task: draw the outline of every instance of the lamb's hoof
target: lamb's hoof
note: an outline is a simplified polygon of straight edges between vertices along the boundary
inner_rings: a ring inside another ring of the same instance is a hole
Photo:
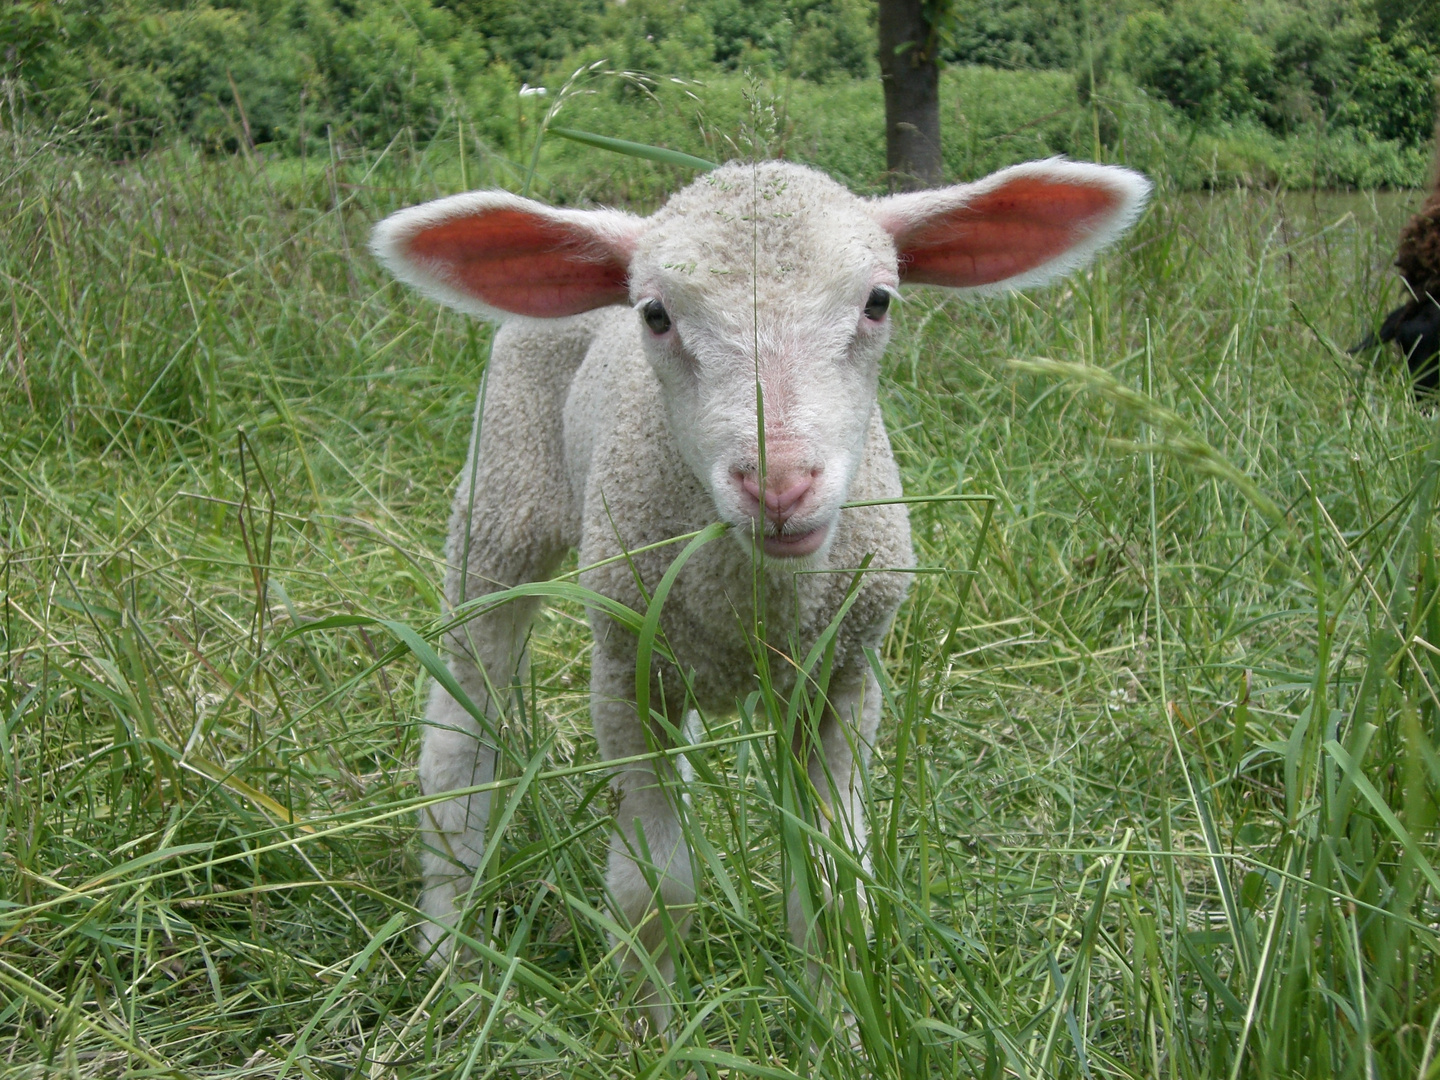
[[[657,1041],[663,1046],[668,1046],[668,1017],[662,1020],[653,1016],[649,1007],[632,1011],[626,1026],[634,1044],[639,1045]]]
[[[667,1043],[673,1009],[648,985],[638,997],[627,1004],[622,994],[620,1004],[626,1014],[625,1027],[636,1045],[658,1040],[663,1044]]]

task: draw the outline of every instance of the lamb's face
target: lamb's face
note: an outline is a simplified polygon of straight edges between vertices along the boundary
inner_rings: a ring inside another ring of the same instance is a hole
[[[1083,264],[1135,221],[1150,191],[1145,178],[1120,168],[1052,160],[1011,167],[974,183],[862,201],[814,170],[777,162],[725,166],[689,185],[649,220],[616,211],[546,207],[504,192],[472,192],[401,211],[376,227],[371,249],[402,280],[459,309],[490,317],[560,318],[629,300],[685,462],[711,493],[718,516],[736,525],[739,538],[777,561],[818,558],[833,539],[837,515],[859,467],[875,403],[878,363],[889,336],[888,307],[901,280],[984,294],[1040,284]]]
[[[819,174],[781,164],[720,170],[675,196],[650,222],[630,266],[630,290],[639,332],[663,393],[673,434],[689,467],[710,492],[718,517],[735,525],[737,537],[777,560],[819,558],[833,539],[838,515],[859,465],[875,403],[879,361],[890,335],[889,305],[900,284],[894,243],[860,200]]]

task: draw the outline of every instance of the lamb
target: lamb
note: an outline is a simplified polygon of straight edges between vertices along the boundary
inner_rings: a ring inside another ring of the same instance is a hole
[[[637,710],[637,635],[603,611],[594,611],[590,714],[619,799],[606,882],[616,915],[665,981],[674,976],[660,904],[683,935],[696,892],[674,791],[686,778],[682,760],[653,750],[673,746],[686,702],[723,714],[752,691],[758,619],[770,648],[803,658],[846,601],[851,575],[799,572],[870,565],[835,636],[827,707],[805,767],[828,817],[860,855],[868,844],[860,782],[878,735],[881,695],[864,651],[880,646],[904,595],[913,552],[902,490],[877,400],[878,366],[892,329],[888,312],[903,282],[987,294],[1042,283],[1082,265],[1134,223],[1149,196],[1149,181],[1125,169],[1051,159],[1008,168],[976,183],[873,199],[860,198],[817,171],[783,162],[729,164],[698,178],[647,219],[612,209],[556,209],[497,190],[460,194],[401,211],[375,227],[371,250],[396,278],[446,305],[499,322],[450,521],[445,592],[451,608],[506,587],[547,579],[578,546],[584,586],[641,612],[646,605],[637,580],[653,591],[678,549],[651,545],[724,521],[730,534],[698,549],[672,583],[661,622],[673,659],[653,663],[646,711]],[[448,665],[471,708],[435,684],[427,708],[418,775],[425,794],[489,784],[496,760],[491,723],[525,660],[525,641],[538,601],[523,599],[483,612],[447,635]],[[423,947],[436,964],[448,960],[485,845],[488,791],[431,804],[422,813]],[[792,895],[790,932],[801,947],[815,930]],[[654,1023],[665,1023],[668,986],[646,989]],[[795,665],[778,661],[772,673],[782,693],[794,686]],[[637,953],[621,951],[626,970],[647,967]]]

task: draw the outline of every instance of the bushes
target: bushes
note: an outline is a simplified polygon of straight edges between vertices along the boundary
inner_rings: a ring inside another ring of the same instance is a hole
[[[435,0],[436,4],[456,16],[459,25],[475,38],[482,50],[505,62],[506,66],[531,78],[562,61],[569,55],[595,39],[605,6],[604,0]]]
[[[1308,8],[1246,8],[1230,0],[1184,0],[1164,10],[1145,10],[1127,17],[1116,39],[1117,61],[1143,87],[1155,93],[1199,125],[1254,119],[1282,136],[1313,126],[1352,128],[1359,138],[1398,142],[1402,149],[1428,143],[1433,128],[1435,80],[1440,64],[1436,45],[1402,22],[1384,34],[1369,9],[1336,3]]]
[[[489,149],[519,158],[531,135],[518,131],[516,92],[523,81],[555,87],[582,63],[604,58],[620,67],[724,85],[723,93],[704,95],[708,121],[679,99],[660,119],[643,109],[633,86],[601,90],[619,109],[595,129],[675,146],[706,130],[701,152],[725,157],[714,132],[737,134],[714,116],[741,121],[744,76],[784,83],[779,113],[793,122],[802,100],[816,103],[800,139],[845,176],[869,184],[882,133],[875,76],[873,0],[323,0],[14,0],[0,11],[0,82],[11,105],[1,123],[37,129],[123,157],[182,140],[220,153],[258,147],[271,155],[328,154],[327,130],[340,145],[378,150],[400,135],[412,146],[425,146],[461,118]],[[1432,78],[1440,66],[1434,37],[1355,0],[1277,0],[1261,5],[1228,0],[1131,0],[1108,9],[1080,0],[952,0],[940,43],[951,64],[946,80],[957,89],[944,118],[946,166],[961,176],[1020,151],[1126,158],[1193,182],[1295,182],[1301,175],[1343,184],[1423,182],[1432,123]]]
[[[231,128],[238,137],[243,127],[233,107],[227,113],[219,102],[231,99],[227,73],[235,71],[258,88],[273,83],[278,75],[250,46],[256,31],[254,16],[231,9],[215,9],[203,3],[183,10],[167,10],[121,0],[78,11],[65,4],[42,2],[11,4],[3,28],[6,75],[20,84],[22,102],[29,104],[47,123],[71,131],[87,131],[100,136],[113,151],[131,152],[182,134],[211,143]]]
[[[447,118],[460,110],[461,102],[487,70],[488,53],[482,40],[451,11],[433,6],[426,0],[359,0],[351,17],[342,19],[337,9],[310,0],[310,37],[321,116],[344,120],[349,137],[369,146],[381,146],[407,127],[420,139],[430,138]]]
[[[1419,145],[1431,137],[1434,102],[1434,81],[1438,65],[1434,45],[1422,41],[1406,25],[1386,40],[1374,35],[1366,38],[1356,72],[1353,96],[1349,104],[1356,126],[1382,139],[1395,140],[1405,145]]]
[[[323,140],[327,126],[341,127],[350,140],[381,146],[407,127],[424,139],[470,95],[484,92],[493,59],[485,41],[453,12],[424,0],[357,0],[342,7],[327,0],[300,0],[219,6],[199,1],[174,10],[149,0],[101,0],[83,12],[50,0],[23,0],[8,7],[0,31],[5,76],[16,93],[16,115],[27,111],[30,123],[80,136],[111,154],[129,155],[179,137],[220,150],[237,150],[242,142],[298,153],[302,137]]]
[[[0,74],[17,105],[11,118],[85,138],[111,155],[130,155],[180,137],[220,151],[265,143],[290,154],[335,128],[345,140],[379,148],[404,129],[421,142],[433,136],[447,117],[468,113],[498,135],[495,119],[499,86],[512,87],[569,69],[576,55],[602,41],[601,54],[627,67],[677,75],[744,69],[766,74],[787,70],[815,83],[874,74],[874,7],[871,0],[709,0],[689,4],[650,0],[606,6],[603,0],[231,0],[170,6],[169,0],[92,0],[83,9],[73,0],[17,0],[0,13]]]
[[[1257,102],[1257,89],[1268,81],[1273,57],[1268,47],[1244,26],[1238,6],[1232,3],[1194,2],[1181,4],[1168,13],[1155,10],[1139,13],[1126,21],[1118,45],[1126,65],[1141,85],[1151,88],[1174,107],[1201,121],[1228,120],[1251,114]]]

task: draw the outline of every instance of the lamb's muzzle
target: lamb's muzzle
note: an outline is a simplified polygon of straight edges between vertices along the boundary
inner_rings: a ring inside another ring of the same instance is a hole
[[[891,331],[890,302],[904,280],[983,294],[1044,282],[1081,265],[1135,221],[1149,193],[1148,181],[1125,169],[1052,160],[1010,168],[976,183],[873,200],[861,200],[816,171],[778,162],[728,165],[695,181],[648,220],[611,210],[555,209],[501,192],[466,193],[400,212],[377,226],[371,248],[397,277],[453,307],[501,320],[454,507],[447,550],[446,599],[451,608],[502,587],[547,578],[577,546],[585,587],[641,611],[677,550],[659,543],[725,520],[733,537],[699,549],[675,579],[661,622],[676,663],[653,662],[648,714],[637,709],[637,639],[627,627],[592,611],[591,710],[601,753],[630,763],[612,779],[620,797],[607,874],[608,903],[630,935],[626,948],[647,950],[667,980],[674,969],[658,905],[682,934],[694,899],[694,876],[671,757],[651,754],[685,726],[688,709],[724,713],[754,688],[754,657],[777,649],[797,660],[771,668],[777,691],[791,690],[798,666],[847,601],[852,605],[831,642],[828,704],[804,764],[827,815],[864,859],[867,842],[862,776],[879,729],[881,692],[865,653],[880,646],[905,592],[913,555],[899,478],[877,402],[879,363]],[[491,609],[447,636],[451,670],[468,702],[435,687],[426,716],[419,781],[428,794],[485,784],[494,773],[494,722],[523,664],[534,600]],[[422,819],[424,945],[435,961],[451,956],[485,852],[489,797],[481,794],[440,801]],[[793,897],[790,926],[797,944],[813,948],[816,932]],[[801,572],[861,566],[876,566],[848,601],[851,575]],[[669,987],[644,992],[656,1024],[668,1018]],[[758,642],[757,580],[764,614],[765,648]],[[627,971],[642,967],[635,951],[620,951]]]
[[[767,474],[765,484],[763,517],[781,527],[795,514],[805,496],[810,492],[820,468],[803,468],[797,469],[777,469]],[[758,519],[761,515],[761,492],[758,474],[746,473],[739,476],[741,484],[752,501],[746,508],[750,515]]]
[[[759,470],[747,471],[735,470],[731,476],[743,491],[742,509],[751,520],[751,543],[759,545],[766,556],[782,559],[812,555],[821,547],[828,535],[830,521],[816,519],[816,499],[810,498],[823,468],[772,457],[770,467],[765,471],[763,497]]]

